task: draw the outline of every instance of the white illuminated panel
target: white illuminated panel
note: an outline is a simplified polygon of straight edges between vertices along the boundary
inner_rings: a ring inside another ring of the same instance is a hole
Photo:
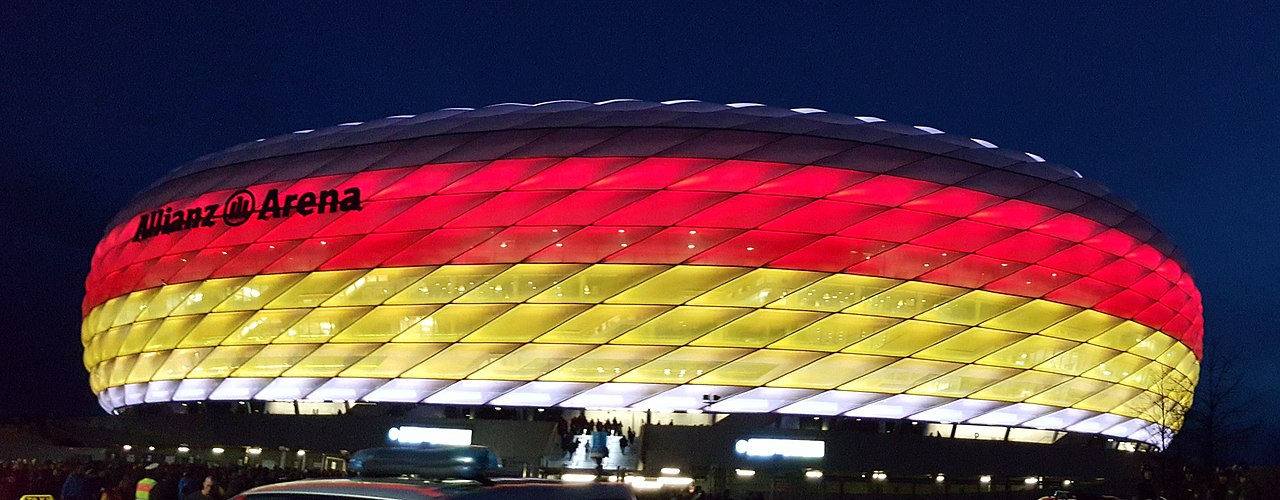
[[[938,397],[910,395],[897,395],[887,399],[870,404],[845,413],[848,416],[874,418],[889,418],[898,419],[950,401],[950,399]]]
[[[1017,425],[1027,421],[1059,410],[1059,408],[1027,403],[1019,403],[1004,407],[970,419],[969,423],[984,425],[999,425],[1008,426]]]
[[[640,400],[670,389],[675,386],[668,385],[629,383],[606,383],[563,401],[557,406],[573,408],[624,408],[631,405]]]
[[[125,398],[125,405],[134,405],[143,403],[147,392],[147,383],[142,383],[140,384],[131,384],[124,386]]]
[[[988,413],[994,410],[1007,405],[1007,403],[993,401],[962,399],[912,415],[910,419],[922,421],[952,423],[961,422],[982,414]]]
[[[387,434],[389,441],[401,444],[421,444],[454,445],[464,446],[472,444],[472,430],[468,429],[403,426],[390,428]]]
[[[125,402],[125,396],[123,387],[116,386],[108,388],[106,392],[108,396],[108,400],[112,408],[118,408],[124,406]]]
[[[105,390],[98,394],[98,400],[100,407],[104,409],[105,412],[111,413],[115,409],[112,405],[109,397]]]
[[[306,400],[321,401],[353,401],[359,399],[385,383],[386,379],[352,378],[336,378],[328,381],[306,396]]]
[[[490,404],[502,406],[519,406],[548,407],[553,406],[577,394],[596,386],[598,384],[590,383],[562,382],[530,382],[516,389],[506,393],[492,400]]]
[[[725,412],[756,413],[771,412],[781,407],[811,396],[819,391],[799,389],[770,388],[766,387],[753,389],[709,406],[707,410],[715,412]]]
[[[217,387],[221,381],[218,379],[186,379],[181,381],[173,392],[171,398],[172,401],[190,401],[206,399]],[[261,381],[264,386],[268,379],[235,379],[246,381]],[[241,399],[247,399],[247,396]],[[251,395],[252,391],[247,394]]]
[[[395,402],[416,403],[421,401],[430,395],[452,384],[453,381],[420,379],[393,379],[379,387],[363,397],[363,401],[378,402]]]
[[[701,409],[706,406],[745,391],[747,388],[741,387],[698,385],[684,385],[636,403],[632,407],[638,409],[669,410],[682,410]]]
[[[301,400],[305,396],[327,381],[327,379],[319,378],[277,378],[256,394],[253,399],[272,401],[286,401]]]
[[[425,400],[426,403],[435,404],[482,405],[504,393],[522,385],[522,382],[475,380],[464,380],[455,383],[444,389],[432,395]]]
[[[1022,425],[1029,427],[1043,429],[1061,430],[1085,419],[1097,415],[1097,413],[1089,411],[1077,409],[1064,409],[1026,422]]]
[[[1133,418],[1109,428],[1102,432],[1104,434],[1119,437],[1128,437],[1133,434],[1150,425],[1150,423],[1140,419]],[[1134,438],[1141,440],[1140,438]]]
[[[783,407],[776,411],[780,413],[810,415],[820,415],[831,416],[841,414],[856,408],[887,397],[885,394],[842,391],[828,391]]]
[[[179,381],[174,381],[154,381],[146,384],[146,394],[144,398],[144,402],[148,403],[167,402],[171,401],[176,390],[179,385]]]
[[[1127,420],[1124,416],[1112,414],[1099,414],[1101,415],[1086,419],[1067,428],[1068,431],[1095,434],[1111,428]]]
[[[817,440],[806,440],[767,438],[750,438],[736,441],[734,449],[736,453],[756,457],[767,457],[778,456],[796,458],[822,458],[825,454],[825,442]]]

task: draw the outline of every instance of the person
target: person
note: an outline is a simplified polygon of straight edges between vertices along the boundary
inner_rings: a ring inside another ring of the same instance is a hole
[[[205,477],[200,490],[194,491],[185,496],[183,500],[219,500],[221,496],[216,485],[214,477],[211,474]]]
[[[621,453],[625,455],[627,453],[627,449],[629,442],[626,436],[624,436],[619,439],[619,444],[621,451]]]

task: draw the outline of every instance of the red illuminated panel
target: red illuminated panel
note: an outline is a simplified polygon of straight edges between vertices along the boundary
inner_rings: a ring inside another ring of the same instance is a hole
[[[1155,302],[1154,301],[1137,293],[1130,290],[1122,290],[1113,296],[1097,304],[1092,307],[1096,310],[1124,318],[1132,318]]]
[[[884,207],[828,200],[818,200],[795,209],[761,226],[761,229],[822,234],[832,234],[853,224],[886,210]]]
[[[979,288],[992,281],[1010,275],[1026,265],[975,255],[968,255],[921,276],[920,280],[970,288]]]
[[[927,272],[940,267],[962,256],[958,253],[910,245],[901,245],[848,268],[847,273],[905,279],[913,279]]]
[[[812,166],[807,166],[764,183],[750,190],[752,193],[809,197],[817,198],[825,196],[863,180],[869,179],[871,175],[865,173],[843,169]]]
[[[1155,272],[1147,275],[1137,282],[1131,285],[1130,288],[1148,297],[1159,299],[1174,285]]]
[[[440,194],[459,193],[490,192],[504,190],[516,183],[524,180],[560,160],[555,158],[536,158],[534,159],[516,159],[495,161],[439,190]]]
[[[518,223],[522,225],[589,225],[602,217],[634,202],[648,195],[649,191],[631,190],[603,190],[601,191],[577,191],[534,213]]]
[[[342,236],[344,237],[314,238],[304,241],[280,259],[263,269],[264,274],[315,270],[323,263],[336,255],[361,238],[357,236]]]
[[[671,227],[624,249],[606,258],[605,263],[638,263],[675,264],[683,262],[693,256],[742,232],[738,230],[701,228]]]
[[[962,217],[972,214],[978,210],[992,206],[1000,202],[1001,198],[981,192],[955,187],[948,187],[905,203],[901,207],[920,211],[958,217]]]
[[[689,263],[705,265],[761,266],[772,260],[804,246],[820,238],[820,236],[803,234],[755,230],[746,232],[689,259]]]
[[[255,220],[253,224],[247,224],[238,227],[234,230],[229,230],[225,224],[219,224],[211,228],[204,228],[194,231],[175,246],[186,246],[189,239],[197,233],[203,233],[209,235],[218,235],[214,240],[198,246],[199,248],[231,246],[249,244],[259,241],[265,235],[273,230],[287,218],[282,217],[265,220]],[[205,231],[205,229],[217,229],[217,231]]]
[[[1080,242],[1107,229],[1097,222],[1069,213],[1065,213],[1032,227],[1031,230],[1075,242]]]
[[[738,192],[745,191],[798,168],[793,165],[760,162],[754,161],[727,160],[670,185],[667,189],[680,190],[719,191]]]
[[[1001,259],[1030,263],[1036,262],[1071,246],[1070,242],[1056,238],[1028,232],[1022,232],[984,248],[979,251],[980,254]]]
[[[800,248],[769,263],[769,267],[792,269],[837,272],[853,265],[869,259],[873,256],[892,248],[895,244],[883,242],[833,236],[828,236]]]
[[[1158,303],[1154,303],[1137,315],[1133,317],[1134,321],[1151,327],[1157,329],[1161,329],[1177,315],[1177,312]]]
[[[200,280],[216,276],[232,276],[237,274],[228,273],[218,274],[219,270],[234,258],[239,262],[246,259],[252,260],[255,256],[247,252],[255,245],[233,247],[213,248],[202,250],[193,257],[189,258],[185,265],[171,275],[172,282],[177,283]],[[271,260],[273,261],[279,258],[283,253],[274,256]]]
[[[386,261],[383,265],[393,267],[444,264],[465,251],[496,235],[501,228],[470,228],[468,229],[445,229],[433,231],[415,243]]]
[[[1156,270],[1164,259],[1164,255],[1149,245],[1139,245],[1124,257],[1150,270]]]
[[[314,235],[318,237],[367,234],[390,219],[402,213],[414,204],[414,200],[402,199],[398,200],[365,202],[360,210],[347,212],[339,216],[337,220],[322,229]]]
[[[376,199],[386,199],[408,197],[419,197],[433,194],[450,183],[481,168],[486,162],[466,162],[464,163],[438,164],[426,165],[418,168],[376,194]]]
[[[598,262],[610,255],[618,252],[660,231],[658,227],[632,227],[590,226],[575,232],[529,257],[526,261],[533,262],[558,263],[591,263]]]
[[[565,226],[563,227],[510,227],[450,261],[456,264],[478,264],[519,262],[540,250],[567,236],[579,228]]]
[[[536,211],[568,195],[569,191],[511,191],[501,193],[480,205],[466,212],[455,219],[445,224],[445,228],[474,227],[490,227],[510,225]]]
[[[427,231],[420,232],[371,234],[363,237],[358,241],[319,267],[322,270],[359,269],[376,267],[389,258],[426,235]]]
[[[756,227],[810,201],[805,198],[748,194],[740,194],[709,208],[701,211],[681,221],[680,225],[702,227],[738,228],[747,229]]]
[[[668,158],[648,158],[636,164],[626,167],[607,177],[590,185],[587,189],[660,189],[716,164],[720,160],[706,159]]]
[[[730,195],[726,193],[660,191],[629,205],[598,221],[600,225],[638,226],[668,226],[700,210],[707,208],[728,198]]]
[[[401,180],[408,175],[415,172],[420,168],[427,167],[407,167],[401,168],[374,170],[360,172],[353,175],[348,179],[342,182],[340,186],[342,190],[353,188],[360,189],[363,197],[368,200],[380,200],[382,192],[388,187],[394,185],[399,185]]]
[[[1156,272],[1170,282],[1175,283],[1182,277],[1183,272],[1179,264],[1178,264],[1172,259],[1166,259],[1156,268]]]
[[[1108,229],[1087,239],[1083,242],[1088,246],[1099,249],[1118,256],[1124,256],[1140,243],[1131,236],[1115,229]]]
[[[983,288],[987,290],[1030,297],[1040,297],[1052,291],[1063,287],[1081,277],[1077,275],[1040,266],[1031,265],[1018,271],[1009,276],[990,283]]]
[[[271,231],[261,237],[258,241],[275,241],[301,239],[310,237],[324,227],[332,223],[341,216],[342,212],[332,212],[323,214],[315,214],[308,216],[288,216]],[[256,223],[257,219],[251,221]]]
[[[576,189],[580,189],[628,165],[636,163],[639,159],[633,158],[568,158],[511,187],[512,190]]]
[[[918,180],[882,175],[870,179],[828,196],[832,199],[888,206],[897,206],[905,202],[941,188],[938,184]]]
[[[911,241],[911,243],[930,247],[967,252],[972,252],[990,244],[1004,239],[1016,233],[1014,229],[975,222],[965,219],[961,219],[924,235]]]
[[[408,231],[439,228],[444,224],[489,199],[492,194],[477,194],[446,195],[429,197],[414,205],[379,228],[378,231]]]
[[[1044,206],[1017,200],[1009,200],[995,206],[984,209],[968,216],[973,220],[1003,226],[1019,229],[1028,229],[1035,225],[1061,213],[1060,211]]]
[[[257,274],[267,266],[278,260],[302,242],[301,240],[269,243],[257,243],[248,246],[234,256],[234,260],[230,259],[214,259],[217,266],[214,270],[206,272],[192,272],[196,267],[185,268],[174,276],[175,282],[189,281],[211,277],[243,276]],[[193,264],[198,264],[199,260],[192,260]]]
[[[1127,260],[1119,259],[1090,274],[1091,277],[1122,287],[1128,287],[1147,275],[1150,271]]]
[[[1045,298],[1051,300],[1084,307],[1092,307],[1107,298],[1119,293],[1122,289],[1097,280],[1085,277],[1077,280],[1063,287],[1046,294]]]
[[[162,285],[171,282],[171,277],[181,269],[186,266],[189,261],[197,256],[200,252],[189,252],[185,253],[169,255],[161,258],[146,270],[145,273],[136,285],[138,289],[144,289]]]
[[[905,242],[956,220],[952,218],[938,215],[899,209],[893,209],[877,215],[856,224],[838,233],[842,236],[897,242]]]
[[[1181,315],[1175,315],[1171,320],[1166,323],[1162,329],[1162,331],[1180,339],[1184,337],[1191,325],[1191,322]]]
[[[1100,251],[1081,245],[1074,245],[1040,262],[1040,264],[1053,268],[1078,274],[1086,275],[1102,267],[1115,260],[1115,257]]]

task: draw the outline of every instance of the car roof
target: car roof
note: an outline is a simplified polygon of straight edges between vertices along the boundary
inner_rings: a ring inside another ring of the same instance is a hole
[[[451,481],[412,479],[379,479],[351,478],[292,481],[257,487],[240,494],[236,498],[249,500],[271,498],[309,496],[321,496],[376,500],[420,500],[434,498],[464,498],[472,500],[496,499],[567,499],[626,500],[634,498],[626,485],[602,483],[568,484],[553,480],[522,478],[493,478],[489,484],[463,480]]]

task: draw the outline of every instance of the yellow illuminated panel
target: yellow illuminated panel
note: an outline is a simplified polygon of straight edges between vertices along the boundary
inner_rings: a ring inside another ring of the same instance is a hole
[[[387,342],[414,326],[427,317],[439,307],[434,305],[417,305],[415,306],[385,306],[377,307],[353,323],[333,338],[331,342]]]
[[[760,348],[785,336],[825,316],[821,313],[796,311],[760,309],[745,315],[691,342],[691,345],[728,347],[747,347]]]
[[[121,344],[118,352],[120,356],[136,354],[142,352],[145,347],[147,342],[163,322],[159,320],[148,320],[131,324],[127,333],[121,340]]]
[[[474,379],[519,380],[534,380],[546,374],[572,359],[594,348],[588,345],[558,344],[530,344],[522,347],[494,362],[487,365],[467,378]]]
[[[583,382],[606,382],[642,364],[650,361],[671,351],[673,347],[647,346],[603,345],[571,361],[542,377],[541,380]]]
[[[355,363],[378,347],[378,344],[324,344],[284,373],[285,377],[333,377]]]
[[[598,344],[604,343],[669,310],[668,306],[624,305],[597,305],[555,327],[535,340],[536,342],[555,343],[575,343]]]
[[[404,373],[401,377],[416,378],[461,379],[512,351],[519,346],[515,344],[455,344],[429,359]]]
[[[770,381],[811,362],[823,354],[815,352],[770,350],[759,350],[746,355],[693,380],[693,384],[752,386],[763,385]]]
[[[162,318],[171,314],[175,308],[185,302],[186,297],[200,286],[200,282],[190,282],[163,286],[147,305],[137,318],[137,321]]]
[[[1048,360],[1078,345],[1077,343],[1064,340],[1040,336],[1033,336],[996,352],[979,360],[977,363],[1017,368],[1030,368]]]
[[[789,294],[767,306],[771,308],[777,308],[833,312],[838,311],[869,298],[900,283],[902,281],[884,278],[843,274],[837,274],[825,278],[805,288]]]
[[[1126,351],[1137,346],[1140,342],[1153,334],[1155,330],[1131,321],[1127,321],[1088,341],[1091,343],[1118,350]]]
[[[511,308],[510,304],[449,304],[437,310],[393,339],[392,342],[456,342]]]
[[[850,313],[909,318],[934,308],[965,293],[966,289],[920,282],[906,282],[845,309],[844,312]]]
[[[833,389],[851,380],[881,368],[895,361],[896,358],[881,356],[872,356],[849,354],[831,354],[770,382],[768,386],[816,389]]]
[[[899,356],[904,357],[949,337],[965,329],[963,326],[917,321],[904,321],[847,348],[843,352]]]
[[[1100,392],[1089,397],[1072,407],[1088,410],[1103,412],[1110,412],[1114,409],[1120,410],[1124,403],[1141,393],[1140,389],[1119,385],[1111,385]],[[1128,416],[1138,416],[1132,409],[1125,409],[1116,412]]]
[[[1024,371],[1012,377],[973,394],[972,397],[978,399],[987,399],[1014,402],[1019,402],[1045,391],[1052,387],[1062,383],[1071,378],[1067,376],[1043,372]]]
[[[956,370],[924,383],[908,391],[911,394],[960,398],[981,390],[997,382],[1008,378],[1016,374],[1018,370],[975,365],[966,365]]]
[[[605,301],[607,303],[630,304],[651,304],[672,305],[681,304],[699,295],[749,271],[744,268],[704,266],[678,266],[627,290]]]
[[[153,380],[178,380],[184,378],[213,348],[194,348],[192,349],[179,349],[171,351],[167,359],[153,376]]]
[[[1161,332],[1156,332],[1133,347],[1128,352],[1150,359],[1156,359],[1177,341],[1168,335]]]
[[[314,344],[297,344],[291,345],[276,344],[265,346],[254,356],[242,365],[233,373],[232,377],[277,377],[299,362],[316,349],[318,346]]]
[[[1073,316],[1044,330],[1042,334],[1064,339],[1083,342],[1095,337],[1101,333],[1122,323],[1123,319],[1093,310],[1085,310]]]
[[[216,312],[227,311],[245,311],[261,309],[285,291],[303,279],[307,275],[302,273],[255,276],[239,288],[224,301],[212,310]]]
[[[324,302],[322,306],[353,306],[376,305],[381,304],[419,280],[434,269],[434,267],[405,267],[401,268],[387,268],[375,269],[362,276]]]
[[[1078,314],[1082,309],[1077,307],[1044,300],[1034,300],[1012,310],[999,315],[981,324],[984,327],[1030,333],[1036,333],[1056,323]]]
[[[268,344],[282,334],[311,310],[305,309],[284,309],[282,310],[265,310],[257,312],[232,332],[221,344],[225,345],[255,345]]]
[[[227,336],[254,313],[247,312],[213,313],[208,314],[178,343],[178,347],[202,347],[219,345]]]
[[[891,393],[900,393],[958,368],[963,365],[952,363],[913,359],[903,359],[839,387],[840,390]]]
[[[561,281],[586,267],[582,265],[572,264],[521,264],[512,267],[458,298],[454,302],[468,303],[521,302],[554,286]]]
[[[309,274],[265,306],[269,309],[316,307],[344,288],[366,272],[362,270],[352,270],[348,271],[330,271],[314,272]]]
[[[809,325],[769,346],[770,348],[783,349],[811,350],[832,352],[842,350],[855,342],[860,341],[901,321],[899,319],[845,314],[832,314]]]
[[[970,363],[1005,346],[1026,338],[1026,335],[1011,332],[981,328],[971,328],[917,353],[914,357],[944,361]]]
[[[274,343],[322,343],[328,341],[338,332],[347,327],[370,310],[370,307],[345,307],[341,308],[320,308],[314,310],[303,317],[272,342]]]
[[[1172,369],[1159,363],[1152,362],[1143,367],[1121,381],[1122,384],[1144,389],[1149,389],[1159,392],[1166,392],[1172,388],[1153,387],[1158,383],[1164,380],[1167,375],[1172,371]]]
[[[967,325],[976,325],[1021,305],[1028,300],[1023,298],[979,290],[976,290],[956,298],[917,316],[918,319]]]
[[[174,308],[170,315],[175,316],[179,315],[200,314],[211,312],[213,308],[222,302],[249,279],[245,277],[214,279],[203,281],[195,289],[185,296],[181,303]]]
[[[186,378],[226,378],[260,350],[262,346],[223,346],[214,348],[203,361],[188,373]]]
[[[1076,347],[1058,355],[1044,363],[1037,365],[1034,369],[1076,376],[1083,373],[1116,356],[1120,352],[1089,344],[1081,344]]]
[[[706,307],[677,307],[613,340],[612,343],[625,344],[658,345],[682,345],[750,311],[744,308]]]
[[[129,384],[138,383],[144,383],[150,381],[163,362],[167,359],[168,353],[150,352],[138,354],[135,360],[135,365],[126,379],[125,383]]]
[[[154,297],[159,292],[159,288],[154,288],[146,290],[137,291],[128,295],[126,299],[121,305],[117,314],[111,324],[111,326],[118,326],[133,322],[140,314],[146,310],[147,306]]]
[[[823,273],[769,269],[757,269],[714,289],[690,301],[690,305],[736,306],[741,307],[761,307],[825,276]]]
[[[1146,365],[1149,361],[1137,356],[1125,353],[1123,353],[1111,359],[1084,373],[1084,376],[1112,382],[1118,382],[1132,374],[1142,367]]]
[[[387,300],[387,304],[417,304],[446,303],[478,287],[510,266],[506,265],[458,265],[440,267]]]
[[[390,378],[396,377],[444,349],[450,344],[442,343],[430,344],[414,343],[395,343],[383,345],[368,355],[362,358],[339,375],[345,377]]]
[[[669,266],[649,265],[625,265],[617,264],[605,266],[592,266],[557,283],[528,301],[534,303],[598,303],[643,281],[667,269]]]
[[[156,329],[144,347],[144,351],[157,351],[173,349],[202,318],[202,316],[186,316],[182,317],[171,317],[164,319]]]
[[[1029,403],[1063,407],[1070,407],[1102,391],[1112,385],[1106,382],[1083,378],[1073,378],[1066,382],[1030,398],[1026,400]]]
[[[586,309],[589,306],[574,304],[520,304],[508,312],[491,321],[464,338],[461,342],[528,342]]]
[[[685,383],[749,352],[747,349],[695,347],[683,347],[651,362],[645,364],[619,377],[614,381],[621,382],[674,383]]]
[[[112,386],[119,386],[124,384],[130,371],[134,367],[135,357],[123,357],[115,358],[114,362],[110,369],[109,375],[107,379],[107,385]]]

